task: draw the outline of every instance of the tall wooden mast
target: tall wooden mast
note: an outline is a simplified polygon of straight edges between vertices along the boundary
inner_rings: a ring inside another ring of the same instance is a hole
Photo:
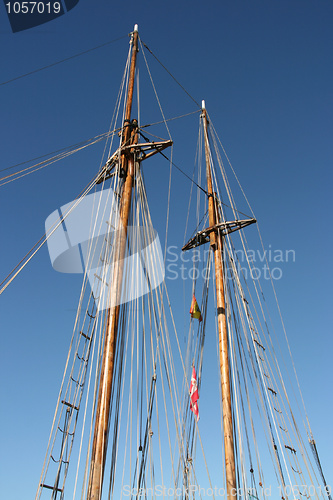
[[[128,221],[131,205],[133,183],[135,174],[134,149],[128,148],[129,144],[137,144],[137,130],[135,123],[131,124],[131,114],[137,53],[138,49],[138,28],[136,24],[131,39],[132,49],[130,71],[122,139],[122,149],[120,167],[126,176],[122,191],[120,203],[120,217],[114,254],[115,267],[110,294],[110,306],[108,310],[99,385],[99,391],[96,410],[94,434],[91,456],[89,480],[87,494],[87,500],[100,500],[101,496],[106,456],[110,408],[115,356],[120,308],[119,304],[121,295],[126,247]]]
[[[222,399],[223,421],[225,455],[226,481],[227,493],[228,498],[237,497],[234,446],[233,427],[231,403],[231,392],[229,368],[228,343],[228,337],[225,308],[224,282],[223,275],[223,240],[220,230],[217,228],[210,233],[210,243],[214,254],[217,307],[217,314],[219,334],[219,351]],[[220,217],[217,205],[217,201],[213,192],[211,166],[211,160],[208,136],[208,120],[204,100],[202,106],[202,112],[204,132],[205,153],[208,200],[209,218],[209,223],[210,227],[216,227],[220,222]]]

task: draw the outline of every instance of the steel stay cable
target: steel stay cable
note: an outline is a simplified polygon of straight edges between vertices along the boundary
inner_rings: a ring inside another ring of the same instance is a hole
[[[245,357],[245,351],[242,339],[238,330],[242,329],[243,335],[247,331],[245,322],[244,318],[243,309],[241,305],[242,299],[238,290],[238,289],[234,287],[234,295],[236,299],[238,315],[240,316],[241,326],[242,327],[236,328],[236,336],[238,348],[239,356],[241,363],[241,372],[243,376],[243,381],[245,389],[247,402],[248,406],[252,432],[253,440],[255,446],[255,450],[258,464],[259,457],[257,442],[253,422],[251,406],[247,381],[247,378],[245,374],[244,363],[244,359],[247,366],[247,361]],[[250,465],[252,469],[252,461],[250,449],[248,446],[248,450],[250,458]],[[233,313],[235,316],[235,310],[233,307]],[[252,380],[250,376],[251,384],[253,385]],[[259,471],[262,468],[258,465]],[[236,322],[234,319],[234,323],[236,326]],[[248,433],[246,432],[246,433],[248,437]],[[228,294],[231,296],[231,293]],[[244,420],[245,422],[245,415]],[[242,403],[243,406],[243,400]]]
[[[273,353],[271,352],[270,345],[267,340],[266,337],[264,330],[261,325],[261,331],[265,341],[265,345],[268,346],[268,349],[271,355],[274,362],[274,365],[276,365],[280,380],[283,386],[283,381],[281,373],[277,362],[277,358],[273,347]],[[273,370],[270,365],[269,361],[266,355],[266,353],[263,353],[263,356],[267,358],[266,363],[268,364],[269,370],[270,373],[275,386],[278,387],[278,384],[276,380],[275,381],[275,376]],[[285,393],[288,402],[288,398],[286,392],[286,390]],[[253,326],[255,326],[254,322],[253,321]],[[257,297],[258,299],[259,301],[259,297]],[[234,248],[233,251],[235,252]],[[258,330],[257,328],[254,329]],[[245,281],[245,276],[244,279]]]
[[[142,129],[157,125],[172,121],[190,116],[191,115],[201,112],[201,109],[199,109],[194,111],[180,115],[176,116],[177,117],[165,118],[165,119],[160,121],[142,125],[139,127]],[[146,133],[148,133],[153,136],[154,135],[149,132]]]
[[[255,216],[251,206],[240,183],[240,182],[236,174],[224,148],[221,142],[219,137],[216,132],[213,124],[211,123],[212,130],[214,131],[215,135],[215,136],[221,147],[225,156],[232,171],[238,184],[245,199],[249,207],[253,217],[255,218]]]
[[[127,37],[127,35],[123,36],[108,42],[106,42],[102,44],[81,52],[69,57],[65,58],[61,60],[50,64],[27,73],[11,79],[7,81],[3,82],[0,83],[0,86],[5,85],[12,82],[17,80],[31,75],[44,70],[62,63],[93,51],[103,47],[110,44],[114,43]]]
[[[140,40],[143,45],[156,60],[167,72],[173,79],[182,89],[195,104],[200,108],[200,105],[178,81],[167,68],[163,64],[145,43]]]
[[[169,162],[171,162],[173,166],[195,185],[203,192],[208,196],[208,192],[201,186],[197,183],[190,177],[177,165],[166,156],[163,152],[159,151],[159,154],[165,158]],[[228,208],[232,208],[231,207],[223,202],[219,199],[218,198],[218,203]],[[248,215],[236,209],[234,209],[236,212],[241,214],[247,217],[249,217]]]
[[[242,344],[242,348],[244,353],[244,347],[241,339],[240,332],[241,327],[237,327],[239,328],[235,328],[237,345],[241,367],[241,371],[243,382],[245,388],[246,398],[248,406],[249,412],[249,416],[251,424],[252,435],[255,447],[255,450],[259,472],[261,468],[258,462],[260,460],[255,433],[252,416],[252,412],[249,395],[248,386],[245,374],[243,358],[241,354],[241,348],[240,343]],[[241,403],[243,415],[243,420],[245,424],[245,428],[247,444],[248,454],[249,454],[250,470],[253,469],[253,463],[250,444],[248,432],[246,423],[244,403],[243,398],[240,398]],[[241,306],[239,302],[239,297],[237,293],[236,298],[238,310],[241,316],[242,327],[245,332],[245,326]],[[236,322],[234,319],[234,323],[236,327]],[[233,309],[233,313],[235,316],[235,312]],[[254,479],[252,475],[253,481]]]

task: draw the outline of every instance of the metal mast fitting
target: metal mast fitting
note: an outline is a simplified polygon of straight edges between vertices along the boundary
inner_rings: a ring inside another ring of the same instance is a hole
[[[115,153],[110,157],[99,173],[95,184],[99,184],[112,177],[114,174],[113,170],[119,165],[121,154],[126,152],[129,150],[136,152],[136,161],[140,163],[142,161],[149,158],[154,155],[162,151],[174,143],[170,140],[165,141],[131,144],[117,149]]]
[[[184,251],[188,250],[209,242],[210,240],[210,234],[213,232],[219,231],[222,236],[234,232],[243,228],[247,226],[257,222],[253,217],[252,219],[240,220],[225,222],[220,222],[211,227],[209,227],[203,230],[198,232],[182,249]]]

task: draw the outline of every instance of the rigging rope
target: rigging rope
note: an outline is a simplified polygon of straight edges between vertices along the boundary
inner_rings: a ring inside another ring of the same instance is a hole
[[[0,178],[0,182],[3,181],[7,181],[1,183],[0,187],[9,183],[17,180],[30,174],[40,170],[52,164],[84,149],[114,135],[116,131],[112,131],[101,136],[96,136],[98,137],[96,140],[92,139],[89,143],[77,148],[63,153],[47,159],[42,162],[38,163],[27,168],[4,177]],[[27,163],[26,161],[22,163]],[[12,168],[11,166],[7,168]]]
[[[87,139],[73,145],[61,148],[57,150],[41,156],[28,160],[19,163],[2,169],[0,171],[1,172],[23,165],[32,161],[35,161],[64,151],[71,150],[87,143],[97,140],[96,142],[99,140],[103,140],[103,139],[108,137],[112,132],[113,134],[118,133],[121,128],[118,128],[118,129],[101,134],[98,135],[92,138]],[[5,178],[0,178],[0,182],[1,181],[7,178],[8,177],[3,177]],[[35,166],[41,165],[40,164],[40,163],[36,165]],[[28,167],[31,168],[33,167]],[[21,172],[16,172],[19,173]]]
[[[85,195],[89,193],[95,185],[96,177],[94,178],[81,193],[76,199],[76,200],[66,213],[59,217],[55,223],[53,224],[52,229],[48,235],[45,233],[21,260],[0,284],[2,287],[0,290],[0,296],[5,290],[19,274],[30,261],[37,253],[52,235],[56,230],[83,199]]]
[[[331,494],[331,489],[329,485],[327,484],[323,471],[319,457],[315,441],[312,437],[309,441],[313,454],[319,470],[322,480],[324,484],[326,493],[329,500],[332,500]]]

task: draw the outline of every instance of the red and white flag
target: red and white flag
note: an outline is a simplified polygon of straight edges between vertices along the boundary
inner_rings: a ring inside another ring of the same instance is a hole
[[[199,411],[197,402],[199,399],[198,389],[197,384],[196,374],[194,366],[193,365],[192,374],[190,388],[190,407],[191,411],[195,414],[198,422],[199,419]]]

